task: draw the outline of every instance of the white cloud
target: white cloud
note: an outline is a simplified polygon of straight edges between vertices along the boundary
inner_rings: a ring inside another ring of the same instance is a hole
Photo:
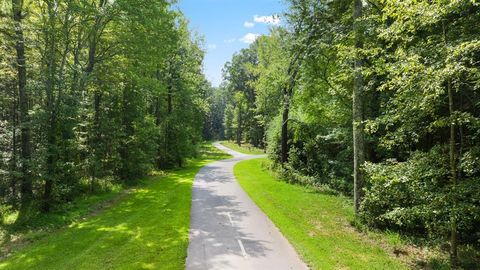
[[[264,16],[254,15],[254,22],[261,23],[263,23],[273,25],[279,25],[281,21],[279,16],[278,15]]]
[[[234,38],[230,39],[224,40],[224,43],[232,43],[236,41],[236,40],[237,39]]]
[[[249,28],[251,28],[255,26],[256,25],[252,22],[247,21],[243,23],[244,27]]]
[[[241,38],[239,40],[242,42],[249,44],[253,43],[260,35],[261,34],[250,33],[248,33]]]
[[[217,48],[217,45],[215,44],[209,44],[208,47],[208,49],[212,49],[212,50]]]

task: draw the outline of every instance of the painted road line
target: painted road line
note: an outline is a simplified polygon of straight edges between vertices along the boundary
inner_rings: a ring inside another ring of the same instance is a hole
[[[246,259],[248,255],[247,254],[243,245],[242,241],[239,239],[237,239],[239,245],[242,252],[242,254]]]
[[[231,224],[231,226],[234,226],[234,224],[231,216],[229,212],[227,212],[227,215]]]

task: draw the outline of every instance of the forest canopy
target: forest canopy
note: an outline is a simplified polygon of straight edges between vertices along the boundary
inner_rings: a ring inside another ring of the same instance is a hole
[[[0,194],[3,211],[20,210],[19,220],[26,219],[38,210],[46,212],[83,194],[104,190],[117,183],[134,184],[139,177],[148,173],[154,168],[181,166],[185,159],[196,154],[196,145],[202,141],[203,123],[209,109],[205,99],[211,92],[211,87],[203,74],[202,64],[204,55],[202,40],[189,31],[186,19],[169,1],[143,0],[90,0],[86,1],[64,0],[50,0],[32,1],[14,0],[1,2],[0,33]]]

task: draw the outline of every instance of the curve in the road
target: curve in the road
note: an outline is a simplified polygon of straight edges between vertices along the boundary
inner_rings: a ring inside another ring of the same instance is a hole
[[[216,147],[232,155],[232,159],[218,161],[203,167],[196,176],[193,184],[190,233],[190,239],[186,264],[186,270],[211,270],[216,269],[220,270],[237,269],[245,270],[252,269],[271,269],[276,270],[289,269],[302,270],[308,268],[299,257],[294,249],[270,220],[255,204],[243,190],[235,179],[233,172],[234,165],[239,161],[261,157],[239,153],[216,143]]]

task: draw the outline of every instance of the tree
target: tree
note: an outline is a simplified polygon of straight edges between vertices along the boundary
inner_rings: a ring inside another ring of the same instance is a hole
[[[243,49],[238,53],[233,56],[231,62],[226,63],[223,71],[224,75],[226,93],[226,97],[227,104],[231,104],[234,108],[236,112],[236,133],[235,137],[237,144],[241,144],[244,136],[247,142],[249,142],[255,146],[258,146],[263,138],[264,131],[254,116],[256,108],[256,97],[253,83],[256,79],[254,69],[258,62],[257,51],[257,42],[251,44],[249,48]],[[241,93],[242,98],[236,94]]]
[[[363,2],[360,0],[354,0],[353,15],[355,38],[355,48],[356,53],[354,67],[353,99],[352,105],[353,109],[353,138],[354,160],[354,169],[353,173],[354,177],[354,200],[355,212],[358,213],[363,195],[363,177],[362,168],[361,168],[365,161],[365,151],[363,115],[364,108],[363,107],[363,91],[364,85],[362,71],[363,62],[360,50],[363,48],[363,29],[361,21],[362,17]]]
[[[469,191],[474,184],[475,174],[465,171],[461,172],[457,169],[472,160],[464,155],[477,148],[476,143],[468,139],[475,128],[470,123],[475,122],[478,116],[470,100],[478,98],[474,92],[475,84],[471,76],[477,77],[478,69],[472,61],[472,52],[479,50],[474,36],[478,34],[477,30],[466,30],[463,26],[472,24],[479,19],[478,15],[470,16],[478,11],[478,7],[469,1],[453,3],[427,2],[418,3],[408,2],[406,6],[399,6],[396,1],[385,1],[383,11],[382,23],[379,23],[378,31],[389,51],[385,51],[385,63],[378,63],[378,70],[382,69],[386,73],[386,77],[379,90],[387,94],[388,102],[384,103],[382,115],[378,117],[371,127],[382,134],[382,145],[396,152],[396,156],[407,161],[412,166],[424,166],[419,160],[418,156],[445,161],[444,165],[432,162],[427,167],[438,172],[441,176],[410,177],[416,186],[421,185],[427,186],[428,191],[420,188],[411,192],[420,193],[431,200],[402,204],[404,211],[400,211],[394,216],[401,217],[407,215],[412,216],[410,212],[417,208],[422,208],[422,214],[413,215],[425,221],[425,226],[430,227],[427,216],[435,220],[435,231],[431,234],[450,234],[450,251],[452,264],[455,268],[457,261],[458,224],[462,222],[464,231],[473,226],[473,216],[458,215],[472,203],[468,198],[472,196]],[[369,198],[368,207],[372,201]],[[436,185],[431,185],[432,180]]]
[[[22,210],[20,212],[22,215],[29,211],[31,201],[33,196],[32,187],[32,181],[33,177],[31,173],[31,154],[29,107],[30,100],[27,88],[27,71],[25,49],[25,41],[23,29],[23,20],[24,16],[23,9],[23,0],[12,0],[12,15],[15,27],[15,39],[16,61],[18,92],[19,114],[19,123],[21,131],[21,151],[20,155],[21,159],[21,176],[19,180],[21,181]]]
[[[202,71],[203,52],[200,39],[190,33],[186,20],[178,11],[173,10],[169,1],[131,0],[105,1],[51,0],[29,1],[25,11],[24,1],[8,1],[8,11],[0,10],[1,58],[0,131],[0,201],[10,205],[13,212],[21,210],[21,219],[27,221],[31,216],[50,211],[86,193],[103,192],[112,182],[135,184],[138,177],[146,174],[156,167],[181,166],[186,158],[196,154],[196,147],[202,139],[202,131],[208,112],[204,99],[208,84]],[[21,192],[22,205],[19,209],[15,203]],[[16,58],[15,75],[9,63]],[[3,165],[3,161],[8,161],[8,166]]]

